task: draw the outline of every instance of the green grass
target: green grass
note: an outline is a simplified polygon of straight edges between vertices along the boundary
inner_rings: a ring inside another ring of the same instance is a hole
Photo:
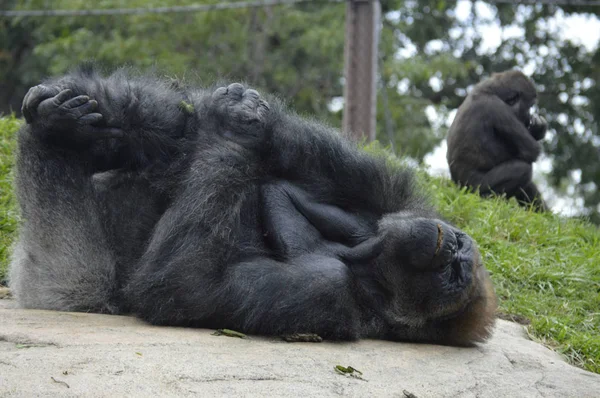
[[[478,242],[485,263],[491,274],[498,295],[501,313],[526,317],[531,323],[527,327],[530,336],[563,354],[571,363],[600,374],[600,230],[595,226],[580,220],[565,218],[549,214],[538,214],[532,211],[522,210],[514,201],[508,202],[501,198],[482,200],[478,196],[461,191],[448,181],[424,177],[431,182],[435,202],[444,216],[467,232]]]
[[[0,118],[0,284],[5,279],[9,256],[10,247],[14,239],[18,220],[18,215],[16,209],[16,204],[12,188],[12,181],[13,179],[12,170],[14,163],[14,158],[13,154],[16,146],[15,134],[20,124],[20,120],[13,117]]]
[[[491,273],[500,301],[500,310],[505,314],[525,317],[531,322],[527,327],[530,336],[563,354],[572,363],[600,374],[600,267],[600,230],[595,226],[579,220],[564,218],[549,214],[542,215],[519,208],[514,201],[508,202],[502,199],[482,200],[478,196],[461,191],[449,181],[430,177],[420,172],[424,184],[430,192],[441,213],[476,239],[480,246],[484,261]],[[14,136],[20,122],[14,118],[3,118],[0,122],[0,281],[5,276],[10,245],[14,238],[18,218],[13,194],[11,189],[13,156],[15,145]],[[380,151],[376,146],[369,150]]]

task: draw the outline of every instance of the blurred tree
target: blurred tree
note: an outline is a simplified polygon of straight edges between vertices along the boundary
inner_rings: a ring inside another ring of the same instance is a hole
[[[554,166],[548,180],[558,191],[581,198],[590,217],[599,222],[600,176],[598,120],[600,116],[599,64],[600,54],[598,46],[591,52],[579,44],[566,41],[550,21],[554,16],[575,13],[600,14],[600,7],[545,5],[522,5],[440,0],[381,0],[384,17],[381,42],[381,86],[378,110],[378,137],[384,144],[392,142],[397,152],[419,161],[445,138],[446,130],[443,125],[432,125],[426,113],[434,110],[443,119],[463,101],[469,87],[494,72],[516,67],[523,68],[535,65],[533,77],[539,87],[540,108],[549,120],[551,130],[544,146]],[[0,18],[0,112],[17,110],[25,90],[45,76],[62,73],[82,60],[93,58],[110,67],[127,63],[143,69],[156,67],[168,75],[208,83],[217,79],[242,80],[287,99],[298,112],[314,115],[339,127],[341,119],[339,108],[331,105],[339,102],[343,92],[343,48],[345,5],[315,1],[295,6],[279,6],[195,13],[84,17]],[[43,9],[124,8],[198,4],[193,0],[104,0],[93,2],[78,0],[4,0],[2,9]],[[498,48],[482,47],[484,27],[491,25],[520,33],[500,36]],[[462,7],[463,14],[457,15],[458,6]]]

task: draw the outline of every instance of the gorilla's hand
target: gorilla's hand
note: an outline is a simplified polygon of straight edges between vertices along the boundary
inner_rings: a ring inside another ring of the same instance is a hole
[[[547,128],[547,123],[545,119],[540,115],[534,114],[531,118],[530,123],[528,128],[532,136],[537,140],[542,140],[545,136]]]
[[[265,122],[269,107],[268,103],[262,98],[258,92],[252,89],[246,89],[242,84],[234,83],[226,87],[221,87],[214,91],[211,100],[212,109],[216,114],[219,124],[218,129],[220,134],[227,139],[249,148],[255,148],[261,145],[264,141],[266,137]]]
[[[91,99],[86,95],[75,96],[70,89],[61,90],[54,86],[39,85],[30,89],[23,100],[22,112],[27,123],[42,128],[38,130],[55,133],[71,133],[70,139],[77,141],[83,141],[111,137],[120,137],[124,134],[120,129],[99,127],[93,125],[103,120],[103,115],[95,111],[99,105],[96,101]]]

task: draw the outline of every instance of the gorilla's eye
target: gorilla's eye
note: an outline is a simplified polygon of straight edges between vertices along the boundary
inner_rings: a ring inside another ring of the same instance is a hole
[[[513,106],[517,102],[519,98],[518,94],[516,94],[508,98],[508,99],[504,102],[510,106]]]

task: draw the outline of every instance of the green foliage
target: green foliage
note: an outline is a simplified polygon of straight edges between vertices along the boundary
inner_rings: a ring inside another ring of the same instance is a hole
[[[534,78],[540,88],[540,105],[552,128],[544,146],[554,165],[548,181],[561,193],[573,188],[576,196],[583,198],[590,217],[599,223],[600,179],[598,116],[600,112],[599,68],[600,52],[597,47],[591,51],[561,38],[559,31],[549,29],[547,21],[558,12],[598,12],[600,8],[548,5],[472,4],[467,19],[457,19],[456,3],[445,0],[383,0],[384,17],[380,48],[381,79],[378,112],[377,139],[394,146],[398,154],[420,161],[445,138],[446,128],[431,124],[424,111],[431,106],[443,117],[460,105],[469,87],[494,72],[536,63]],[[336,126],[340,125],[342,113],[328,111],[331,100],[343,96],[344,5],[316,1],[308,4],[181,14],[160,14],[84,17],[0,18],[0,112],[17,111],[27,88],[39,82],[44,76],[60,74],[81,61],[92,58],[109,67],[129,64],[142,69],[157,68],[171,76],[210,83],[217,79],[241,80],[287,99],[299,113],[311,114]],[[142,7],[214,3],[218,0],[132,0],[105,0],[94,2],[79,0],[5,0],[5,9],[71,9]],[[483,34],[479,27],[490,24],[523,29],[523,35],[501,38],[499,48],[482,48]],[[573,171],[580,171],[581,181],[572,180]],[[492,10],[490,16],[479,11],[487,6]]]
[[[37,66],[35,73],[30,73],[21,61],[7,66],[17,80],[12,83],[12,98],[3,100],[15,108],[29,86],[37,84],[42,76],[61,74],[84,60],[93,59],[110,69],[126,64],[142,69],[155,68],[169,75],[209,84],[220,79],[245,81],[254,86],[292,101],[298,111],[338,121],[326,108],[331,98],[342,95],[341,74],[343,68],[344,4],[317,3],[292,7],[288,6],[224,10],[216,12],[88,17],[62,17],[38,19],[32,24],[32,19],[0,20],[0,36],[16,29],[20,31],[20,42],[5,40],[4,45],[10,53],[27,52],[27,59]],[[145,1],[106,0],[94,3],[72,0],[52,1],[52,9],[67,9],[142,7],[198,4],[193,0]],[[32,0],[22,4],[22,9],[43,9],[49,4],[44,0]],[[3,77],[0,57],[0,82]],[[0,92],[0,110],[3,105]],[[0,39],[0,52],[3,43]]]
[[[13,117],[0,118],[0,286],[5,277],[9,258],[9,253],[10,247],[15,237],[18,218],[15,199],[12,187],[13,176],[12,171],[14,164],[14,153],[16,145],[15,134],[20,124],[19,120]]]

